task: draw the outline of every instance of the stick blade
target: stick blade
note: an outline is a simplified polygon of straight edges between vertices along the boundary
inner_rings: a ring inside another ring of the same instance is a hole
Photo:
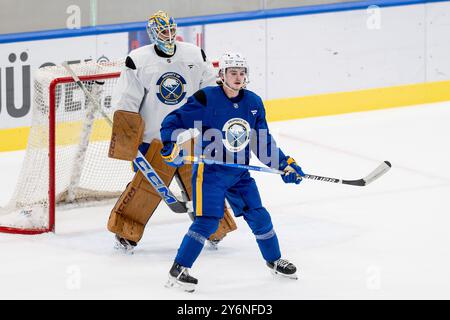
[[[175,213],[187,213],[188,211],[188,207],[186,203],[186,202],[179,201],[174,203],[168,204],[169,208]]]
[[[364,178],[356,180],[342,180],[342,183],[345,184],[357,186],[365,186],[369,184],[383,175],[388,171],[389,171],[392,166],[390,162],[388,161],[384,161],[368,175]]]
[[[375,180],[379,178],[391,169],[392,166],[390,162],[388,161],[384,161],[383,163],[379,165],[376,169],[363,179],[365,181],[365,185],[367,185]]]

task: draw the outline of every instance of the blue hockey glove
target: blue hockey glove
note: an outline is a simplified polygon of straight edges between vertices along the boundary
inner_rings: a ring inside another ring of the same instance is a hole
[[[160,152],[161,155],[165,163],[171,166],[175,167],[179,167],[183,165],[183,150],[179,148],[177,144],[173,142],[166,142]]]
[[[298,184],[302,181],[302,177],[305,175],[300,167],[292,157],[286,156],[286,158],[281,161],[279,165],[279,169],[285,172],[282,176],[283,181],[286,183],[294,183]]]

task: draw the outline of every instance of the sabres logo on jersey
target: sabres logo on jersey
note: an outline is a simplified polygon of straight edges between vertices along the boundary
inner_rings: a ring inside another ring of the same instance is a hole
[[[159,88],[158,93],[157,91],[157,96],[162,103],[169,105],[175,105],[180,103],[184,98],[186,94],[186,82],[184,78],[180,75],[173,72],[169,72],[162,75],[158,80],[156,84]]]
[[[250,127],[249,123],[245,120],[240,118],[234,118],[227,121],[224,125],[222,130],[224,133],[225,137],[222,141],[227,150],[234,152],[238,152],[244,149],[248,145],[250,138]]]

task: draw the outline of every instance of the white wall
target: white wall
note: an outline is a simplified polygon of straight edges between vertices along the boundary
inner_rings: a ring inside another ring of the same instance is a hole
[[[219,24],[205,25],[205,51],[209,58],[218,60],[223,53],[227,51],[231,51],[240,52],[245,55],[250,63],[250,70],[249,77],[252,89],[260,93],[265,92],[267,85],[267,55],[267,45],[266,30],[267,20],[252,20],[254,21],[235,22]]]
[[[206,48],[208,55],[218,57],[225,50],[235,50],[247,55],[251,69],[251,83],[249,87],[258,92],[266,99],[301,96],[399,85],[450,79],[450,2],[416,5],[329,13],[244,22],[226,23],[206,26]]]
[[[348,11],[206,25],[204,37],[206,53],[210,59],[217,59],[224,51],[239,51],[247,56],[250,64],[250,88],[266,99],[302,96],[417,83],[450,79],[450,2],[424,4],[376,9]],[[111,60],[125,57],[128,50],[128,33],[113,34],[4,44],[0,44],[0,80],[1,84],[0,128],[27,126],[31,123],[30,114],[20,118],[12,118],[6,111],[5,76],[7,68],[14,67],[15,105],[19,108],[22,104],[22,66],[29,65],[32,71],[47,62],[60,63],[67,60],[97,59],[103,55]],[[194,42],[192,36],[203,29],[199,26],[180,30],[187,41]],[[8,58],[11,53],[16,54],[16,62],[10,63]],[[28,60],[22,62],[19,57],[25,51]]]
[[[3,93],[1,100],[0,111],[0,128],[11,128],[31,125],[31,111],[26,116],[15,118],[10,116],[6,109],[6,69],[12,67],[14,76],[14,100],[16,109],[22,108],[23,104],[22,84],[23,74],[23,67],[30,67],[32,80],[34,71],[46,63],[60,64],[64,61],[93,59],[94,60],[104,57],[110,60],[116,60],[126,56],[128,49],[128,33],[111,34],[46,40],[4,44],[0,45],[0,56],[2,60],[0,66],[2,91]],[[12,53],[16,56],[16,60],[12,64],[9,59]],[[25,61],[21,61],[21,56],[26,57]],[[34,84],[31,79],[31,86]]]
[[[427,15],[426,36],[427,64],[427,73],[426,77],[427,81],[441,81],[450,79],[450,3],[446,2],[438,3],[427,6],[426,17]]]

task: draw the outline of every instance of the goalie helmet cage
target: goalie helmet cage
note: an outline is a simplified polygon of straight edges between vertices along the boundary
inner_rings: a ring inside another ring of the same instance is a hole
[[[101,200],[109,198],[117,198],[134,175],[129,162],[108,158],[108,151],[111,128],[78,87],[72,78],[62,66],[51,66],[36,70],[34,81],[32,123],[24,160],[14,194],[5,208],[0,208],[0,232],[23,234],[38,234],[55,230],[55,208],[57,204]],[[92,94],[100,103],[103,110],[112,117],[111,98],[124,61],[100,63],[90,62],[71,65],[74,71]]]

